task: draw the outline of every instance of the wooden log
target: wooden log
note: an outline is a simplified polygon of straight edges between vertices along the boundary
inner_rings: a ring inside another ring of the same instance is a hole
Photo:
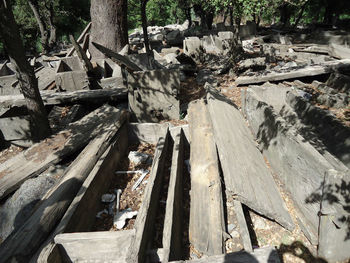
[[[0,200],[16,189],[28,178],[38,175],[51,165],[57,163],[66,156],[73,153],[87,144],[89,140],[102,132],[112,123],[119,119],[121,111],[111,106],[104,105],[75,123],[70,124],[67,129],[36,144],[0,165]]]
[[[212,126],[208,110],[203,100],[199,100],[190,104],[189,109],[189,119],[191,146],[190,162],[191,166],[191,190],[189,234],[191,244],[200,252],[206,255],[215,255],[224,253],[224,233],[225,229],[221,182],[216,148],[214,139]]]
[[[101,102],[110,100],[115,101],[122,99],[127,98],[127,89],[123,87],[118,88],[105,89],[93,90],[81,90],[69,92],[59,92],[59,93],[43,91],[40,92],[45,105],[55,105],[71,103],[86,102]],[[16,95],[0,96],[0,100],[1,108],[4,109],[4,108],[17,107],[25,106],[25,102],[24,98],[22,94]]]
[[[161,261],[165,263],[170,261],[182,259],[183,255],[183,241],[182,237],[183,229],[183,202],[182,198],[183,194],[183,187],[182,183],[184,160],[184,140],[185,140],[183,132],[181,128],[173,137],[174,141],[171,170],[169,184],[165,215],[162,244],[165,252]]]
[[[92,23],[90,22],[83,31],[77,40],[77,43],[81,43],[81,42],[84,38],[87,33],[91,28]],[[68,52],[66,56],[67,57],[71,56],[74,52],[75,51],[74,47],[72,48],[71,48]]]
[[[100,207],[100,198],[108,189],[112,180],[115,175],[114,172],[123,156],[126,155],[128,144],[128,131],[127,126],[125,123],[117,133],[116,137],[106,151],[100,158],[91,172],[85,181],[60,222],[41,247],[32,258],[30,262],[40,262],[44,263],[49,262],[59,262],[60,255],[55,254],[57,247],[54,242],[55,236],[62,233],[90,231],[95,221],[95,215]]]
[[[37,209],[28,219],[25,224],[7,238],[0,246],[0,258],[5,262],[11,261],[22,262],[27,262],[45,240],[52,230],[62,217],[79,190],[82,184],[89,174],[102,154],[106,151],[121,125],[126,119],[128,114],[125,112],[120,115],[120,119],[116,122],[110,123],[104,130],[100,131],[96,138],[84,149],[68,168],[64,176],[57,185],[54,186],[45,197],[47,198],[41,202]]]
[[[268,169],[262,155],[256,146],[253,136],[240,112],[232,102],[225,97],[217,93],[213,88],[209,87],[207,96],[208,106],[213,126],[215,139],[224,176],[226,188],[235,198],[252,209],[275,221],[290,230],[294,229],[294,225],[280,194],[271,173]]]
[[[163,174],[164,176],[165,159],[169,150],[169,145],[170,135],[168,129],[165,135],[159,139],[153,161],[151,173],[145,190],[142,203],[136,219],[135,226],[136,233],[135,234],[135,238],[132,240],[127,259],[127,263],[145,262],[146,258],[146,255],[149,243],[154,238],[154,229],[155,219],[158,207],[160,192],[162,188]]]
[[[128,58],[117,53],[97,43],[93,42],[91,43],[101,52],[106,56],[108,57],[114,62],[121,66],[125,66],[128,71],[131,72],[138,71],[142,71],[142,69],[134,63],[129,60]]]
[[[243,251],[241,252],[237,252],[208,257],[203,258],[194,260],[179,261],[175,261],[172,263],[230,263],[280,263],[279,255],[275,249],[270,247],[265,247],[267,248],[262,248],[256,249],[251,253]]]
[[[270,81],[280,81],[288,79],[292,79],[304,77],[320,75],[330,73],[335,71],[339,69],[350,67],[350,59],[343,59],[345,60],[332,61],[326,62],[319,65],[309,66],[303,68],[290,71],[280,72],[266,72],[258,73],[252,76],[242,76],[238,77],[235,81],[237,85],[245,85],[249,84],[260,83]]]
[[[74,48],[76,51],[79,58],[83,63],[84,67],[87,72],[91,72],[93,71],[93,67],[90,61],[87,57],[85,52],[84,52],[82,48],[77,42],[71,34],[70,36],[69,36]]]

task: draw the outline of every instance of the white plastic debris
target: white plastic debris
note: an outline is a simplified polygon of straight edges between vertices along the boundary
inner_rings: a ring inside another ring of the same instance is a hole
[[[132,188],[132,191],[134,191],[141,183],[145,177],[149,172],[148,170],[141,170],[139,171],[141,174],[140,178],[136,181]]]
[[[116,195],[112,194],[104,194],[103,196],[102,194],[101,201],[104,203],[110,203],[114,201],[116,197]]]
[[[118,211],[114,218],[114,226],[118,229],[122,229],[125,225],[127,219],[131,219],[132,218],[138,214],[138,211],[132,211],[131,208],[129,208],[119,212]]]
[[[142,164],[149,162],[153,158],[148,154],[135,151],[130,151],[130,152],[128,156],[129,160],[135,164],[136,165]]]

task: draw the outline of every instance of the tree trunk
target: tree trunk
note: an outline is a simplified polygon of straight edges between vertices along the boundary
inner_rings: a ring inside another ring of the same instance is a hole
[[[49,46],[51,50],[56,44],[57,40],[56,30],[56,27],[54,23],[54,12],[53,3],[51,0],[48,7],[47,6],[48,12],[48,24],[50,28]]]
[[[308,3],[308,1],[306,1],[303,5],[297,18],[293,26],[293,28],[296,28],[298,25],[304,13],[304,11],[306,7],[306,6]]]
[[[28,3],[33,12],[33,13],[38,24],[41,36],[42,52],[42,53],[46,54],[49,50],[48,43],[48,32],[44,22],[39,12],[39,6],[37,0],[28,0]]]
[[[144,43],[146,51],[147,54],[150,55],[150,50],[148,34],[147,29],[147,21],[146,8],[148,0],[141,0],[141,13],[142,27],[143,31]]]
[[[2,18],[0,20],[0,35],[3,41],[3,43],[10,57],[11,61],[15,66],[17,71],[17,77],[19,81],[20,88],[26,101],[26,104],[30,118],[31,124],[31,132],[34,141],[39,141],[49,136],[51,132],[45,108],[38,89],[38,82],[35,76],[33,68],[30,65],[26,58],[22,40],[21,41],[19,30],[15,21],[9,1],[5,0],[0,0],[0,14]]]
[[[91,29],[90,41],[89,50],[91,55],[93,59],[100,58],[106,57],[92,45],[92,42],[95,42],[105,47],[110,49],[115,52],[119,52],[128,42],[127,12],[127,0],[91,0],[91,6],[90,10],[92,26]]]

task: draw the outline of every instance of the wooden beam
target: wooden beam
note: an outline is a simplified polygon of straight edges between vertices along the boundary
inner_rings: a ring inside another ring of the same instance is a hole
[[[54,253],[57,249],[57,247],[54,242],[55,236],[62,233],[90,231],[95,221],[94,215],[96,215],[100,207],[100,198],[108,189],[112,180],[115,176],[114,172],[123,157],[127,154],[128,140],[128,133],[127,124],[125,123],[119,130],[115,138],[109,147],[100,158],[87,178],[84,182],[76,196],[73,200],[59,224],[32,258],[30,262],[43,262],[41,263],[56,261],[52,259],[61,256]],[[84,221],[80,219],[84,217]]]
[[[215,255],[225,253],[224,242],[224,235],[225,229],[221,182],[216,148],[213,134],[213,130],[208,110],[203,100],[199,100],[189,104],[189,121],[191,145],[190,163],[191,165],[191,194],[189,233],[190,241],[196,250],[206,255]]]
[[[244,214],[241,202],[234,200],[234,202],[233,200],[234,208],[238,224],[242,243],[245,251],[249,252],[253,252],[252,243],[250,238],[250,234],[248,229],[246,220]]]
[[[92,22],[90,22],[83,31],[77,40],[77,43],[81,43],[81,42],[84,38],[87,33],[90,29],[92,24]],[[71,48],[68,52],[66,56],[67,57],[71,56],[74,52],[75,51],[74,47],[72,48]]]
[[[183,235],[182,237],[184,221],[183,220],[183,184],[182,186],[183,179],[184,155],[184,146],[185,136],[181,128],[173,137],[174,143],[171,169],[168,192],[166,207],[162,242],[164,250],[164,257],[160,262],[167,262],[182,259],[183,255]]]
[[[93,71],[93,67],[85,52],[84,52],[82,48],[77,42],[71,34],[70,36],[69,36],[74,48],[76,51],[79,58],[83,63],[83,65],[85,69],[87,72],[91,72]]]
[[[329,54],[334,57],[340,59],[350,59],[350,48],[342,45],[338,45],[333,43],[329,45]]]
[[[165,135],[159,139],[153,161],[151,173],[145,190],[142,203],[136,219],[135,226],[136,232],[135,237],[131,243],[127,260],[128,263],[132,263],[145,262],[146,259],[146,255],[149,243],[154,237],[154,224],[159,202],[160,192],[163,189],[162,184],[167,153],[169,150],[169,145],[170,135],[168,129]]]
[[[120,110],[108,105],[104,105],[86,116],[80,120],[69,125],[67,129],[36,144],[0,165],[0,200],[16,189],[27,179],[31,177],[36,176],[47,169],[51,165],[59,162],[63,158],[68,155],[71,154],[85,146],[89,141],[91,139],[102,132],[112,123],[119,119],[120,115]]]
[[[319,65],[308,66],[304,68],[282,72],[266,71],[259,72],[251,76],[241,76],[236,79],[235,83],[238,85],[246,85],[250,84],[261,83],[269,81],[280,81],[288,79],[292,79],[304,77],[320,75],[330,73],[335,71],[338,69],[350,67],[350,59],[345,59],[343,60],[331,61],[323,63]]]
[[[134,63],[128,59],[128,58],[117,53],[97,43],[93,42],[91,43],[101,52],[106,56],[116,63],[121,66],[125,66],[128,71],[131,72],[138,71],[142,71],[142,69]]]
[[[289,230],[294,230],[294,225],[275,182],[265,162],[261,153],[258,149],[253,136],[238,108],[229,100],[210,87],[207,95],[208,107],[213,125],[215,140],[217,146],[224,177],[226,189],[238,200],[252,209],[277,222]]]

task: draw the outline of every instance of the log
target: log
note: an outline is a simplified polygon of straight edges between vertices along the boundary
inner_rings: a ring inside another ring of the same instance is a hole
[[[118,231],[114,232],[108,231],[103,232],[73,233],[60,234],[55,237],[55,243],[60,245],[60,249],[63,255],[66,255],[68,262],[125,262],[127,254],[127,249],[130,245],[130,243],[135,234],[135,229],[130,230]]]
[[[84,38],[87,33],[91,28],[92,23],[90,22],[83,31],[77,40],[77,43],[80,43]],[[74,46],[73,48],[71,48],[68,52],[66,56],[67,57],[71,56],[74,52],[75,50]]]
[[[101,102],[110,100],[117,101],[123,99],[127,97],[127,89],[122,87],[120,88],[105,89],[93,90],[81,90],[69,92],[59,92],[59,93],[43,91],[40,92],[45,105],[55,105],[71,103],[86,102]],[[21,107],[26,105],[23,95],[19,94],[20,95],[14,95],[0,96],[0,100],[1,108]]]
[[[142,71],[142,69],[134,63],[129,60],[128,58],[117,53],[97,43],[93,42],[91,43],[101,52],[106,56],[108,57],[114,62],[121,66],[125,66],[128,71],[131,72],[138,71]]]
[[[220,255],[202,258],[201,259],[181,261],[175,261],[172,263],[230,263],[280,263],[279,255],[275,249],[270,247],[256,249],[251,253],[243,251]]]
[[[191,243],[196,250],[206,255],[215,255],[224,253],[224,237],[225,227],[223,205],[221,183],[217,153],[214,139],[212,126],[208,110],[203,100],[199,100],[190,104],[189,109],[189,119],[191,146],[190,162],[191,166],[191,190],[189,234]]]
[[[57,163],[65,157],[84,147],[89,141],[91,139],[105,130],[108,125],[120,118],[120,111],[113,107],[112,106],[104,105],[86,116],[80,120],[69,125],[67,129],[36,144],[0,165],[0,200],[16,189],[27,179],[38,175],[45,170],[51,165]]]
[[[125,123],[117,133],[116,137],[106,151],[100,158],[80,189],[78,193],[70,205],[62,219],[55,229],[32,258],[30,262],[40,262],[44,263],[49,262],[58,262],[60,258],[56,259],[54,257],[61,257],[55,253],[57,247],[54,242],[55,236],[62,233],[90,231],[95,221],[95,216],[100,207],[100,197],[107,191],[112,179],[115,175],[114,173],[121,159],[126,153],[128,145],[127,132],[128,134],[127,126]],[[80,219],[84,217],[84,221]]]
[[[270,81],[280,81],[288,79],[292,79],[304,77],[320,75],[330,73],[335,71],[339,69],[346,68],[350,67],[350,59],[342,59],[344,60],[332,61],[326,62],[319,65],[309,66],[303,68],[290,71],[280,72],[276,72],[272,71],[268,72],[263,71],[262,73],[259,73],[252,76],[242,76],[238,77],[235,81],[237,85],[245,85],[249,84],[260,83]]]
[[[162,188],[162,184],[167,153],[169,146],[170,135],[168,129],[165,135],[159,139],[153,161],[151,173],[143,196],[143,200],[135,222],[135,238],[132,240],[127,259],[127,263],[145,262],[149,243],[154,237],[154,225],[159,202],[160,192]]]
[[[271,173],[268,169],[262,155],[256,146],[253,136],[240,112],[232,102],[225,97],[219,94],[211,87],[209,86],[207,97],[208,107],[213,125],[214,135],[223,172],[226,188],[236,199],[257,212],[277,222],[289,230],[294,230],[294,225],[292,219],[280,194]]]
[[[182,259],[183,255],[183,249],[182,245],[183,241],[182,237],[183,229],[183,202],[182,198],[183,194],[183,187],[182,183],[184,160],[184,142],[185,140],[183,132],[181,128],[173,137],[174,141],[171,170],[169,184],[166,207],[162,242],[164,250],[163,258],[160,262],[167,262],[175,260]]]
[[[52,230],[62,217],[79,190],[82,184],[89,174],[102,154],[106,151],[117,132],[126,119],[128,114],[125,112],[120,115],[120,119],[115,123],[104,124],[105,129],[101,130],[97,135],[79,155],[68,168],[65,174],[58,184],[53,187],[46,195],[44,200],[40,204],[37,209],[28,219],[23,226],[9,236],[0,246],[0,258],[5,262],[11,261],[22,262],[27,262],[45,240]]]

